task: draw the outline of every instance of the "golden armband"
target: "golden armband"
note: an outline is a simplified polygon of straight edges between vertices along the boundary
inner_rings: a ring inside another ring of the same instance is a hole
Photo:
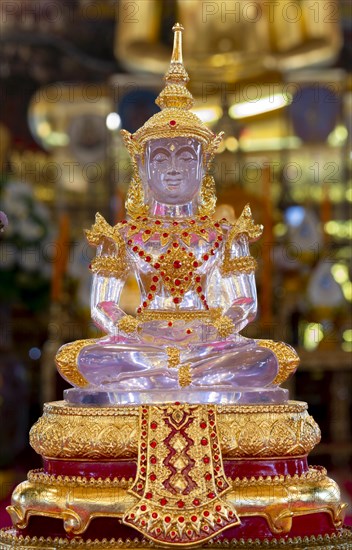
[[[257,267],[257,263],[255,259],[251,256],[244,256],[231,259],[225,256],[223,263],[221,267],[221,275],[226,276],[242,273],[249,274],[255,271]]]
[[[119,256],[103,255],[105,256],[98,256],[92,261],[91,266],[91,271],[101,276],[110,277],[114,277],[118,278],[123,276],[127,274],[128,266],[124,256],[125,255]]]

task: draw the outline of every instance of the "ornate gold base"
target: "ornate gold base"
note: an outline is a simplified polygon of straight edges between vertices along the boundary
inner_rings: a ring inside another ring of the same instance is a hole
[[[77,539],[70,541],[60,538],[55,539],[39,537],[30,538],[30,537],[17,536],[13,529],[0,530],[0,550],[12,550],[15,548],[18,550],[92,550],[112,550],[117,549],[139,550],[142,548],[157,548],[156,544],[146,541],[113,539],[109,541],[105,539],[99,540],[87,540]],[[252,550],[256,548],[274,549],[287,548],[291,550],[352,550],[352,530],[348,528],[344,528],[336,535],[322,535],[310,537],[298,537],[286,539],[279,539],[274,541],[254,539],[250,539],[246,541],[243,539],[229,541],[225,543],[217,542],[209,543],[199,547],[200,549],[219,548],[231,548],[243,550]]]
[[[35,516],[56,518],[62,520],[66,532],[78,536],[84,534],[93,519],[99,517],[109,517],[122,518],[138,501],[137,497],[129,493],[133,480],[89,480],[84,478],[53,476],[45,474],[41,471],[31,471],[28,475],[28,480],[20,484],[13,493],[12,504],[7,509],[15,526],[21,529],[27,527],[30,517]],[[310,468],[309,472],[298,476],[279,476],[254,479],[233,479],[227,494],[223,497],[224,501],[235,509],[240,518],[260,516],[266,519],[272,533],[279,535],[290,533],[293,518],[310,514],[325,513],[329,515],[335,527],[339,528],[343,524],[345,504],[341,504],[339,488],[335,482],[327,477],[325,469],[320,468]],[[176,513],[170,508],[170,514]]]
[[[98,460],[129,459],[137,456],[139,441],[139,426],[140,408],[131,406],[109,407],[73,407],[62,401],[45,404],[43,415],[31,429],[30,438],[31,445],[37,453],[47,458],[63,459]],[[277,458],[298,456],[309,454],[320,440],[320,430],[313,418],[308,414],[306,402],[290,401],[286,404],[271,405],[216,406],[217,418],[221,449],[223,458]]]

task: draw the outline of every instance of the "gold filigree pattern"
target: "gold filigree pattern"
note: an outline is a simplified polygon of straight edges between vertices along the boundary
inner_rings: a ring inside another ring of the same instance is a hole
[[[232,320],[229,316],[224,315],[216,318],[212,321],[212,325],[215,327],[218,332],[218,333],[222,338],[226,338],[231,335],[234,331],[235,326]]]
[[[257,267],[257,263],[255,259],[251,256],[244,256],[230,259],[226,257],[221,267],[221,272],[223,276],[227,276],[236,274],[240,273],[244,273],[248,274],[254,272]]]
[[[167,347],[166,349],[168,357],[168,367],[171,368],[176,368],[179,366],[180,362],[180,349],[175,347]]]
[[[113,256],[109,255],[104,255],[102,256],[98,256],[94,258],[91,264],[91,268],[92,272],[96,273],[101,276],[107,276],[105,277],[113,276],[119,278],[126,276],[128,273],[128,265],[124,256],[116,255]]]
[[[221,309],[216,308],[206,311],[198,310],[194,311],[188,310],[143,310],[137,314],[139,320],[143,322],[152,321],[160,321],[171,322],[181,320],[187,322],[198,321],[198,320],[203,322],[210,321],[220,315],[221,315]]]
[[[291,375],[295,373],[299,365],[300,360],[298,355],[292,346],[282,342],[277,342],[270,340],[257,340],[258,345],[269,349],[274,352],[278,360],[279,366],[279,371],[276,377],[273,382],[274,385],[279,385],[288,379]]]
[[[133,458],[137,453],[138,430],[138,410],[128,407],[113,411],[108,408],[102,409],[86,409],[83,407],[69,408],[65,411],[64,401],[61,406],[45,405],[44,414],[34,425],[30,432],[30,444],[40,455],[51,458],[100,459]],[[105,409],[107,414],[103,414]]]
[[[123,250],[125,246],[124,241],[120,233],[121,224],[118,224],[113,227],[110,225],[100,213],[97,213],[95,217],[95,222],[90,230],[85,231],[88,242],[92,245],[95,246],[101,245],[105,238],[109,239],[120,246]]]
[[[79,372],[77,364],[77,359],[80,351],[85,347],[96,342],[95,338],[94,339],[80,340],[64,345],[60,348],[55,358],[56,367],[61,376],[70,383],[75,386],[82,387],[88,387],[88,382],[80,372]]]
[[[155,544],[152,541],[123,539],[84,540],[77,538],[70,540],[66,538],[33,537],[18,535],[14,528],[6,528],[0,531],[0,550],[35,550],[78,550],[114,550],[118,549],[139,550],[142,548],[155,548]],[[271,540],[267,539],[233,539],[222,541],[211,541],[199,547],[200,549],[211,548],[239,548],[242,550],[252,550],[255,548],[275,549],[282,548],[292,550],[351,550],[352,540],[352,530],[346,527],[333,534],[324,534],[316,536],[296,537],[288,537]]]
[[[118,321],[118,328],[128,334],[129,334],[133,333],[137,331],[140,325],[140,323],[136,318],[131,315],[127,315]]]
[[[149,539],[164,544],[172,544],[192,546],[208,540],[226,529],[240,523],[234,506],[227,500],[225,494],[231,489],[224,473],[217,431],[215,409],[210,406],[181,404],[141,407],[141,424],[137,476],[130,492],[138,498],[138,503],[132,506],[124,515],[122,522],[135,528]]]
[[[204,509],[203,500],[197,498],[192,487],[199,482],[198,476],[186,473],[195,473],[192,465],[203,461],[205,449],[200,453],[190,442],[200,428],[195,425],[188,426],[183,415],[170,408],[169,413],[170,423],[159,426],[159,416],[148,419],[155,425],[155,436],[150,443],[168,439],[168,444],[160,446],[160,453],[152,446],[150,451],[157,461],[152,460],[152,471],[148,474],[153,478],[155,472],[155,483],[148,483],[147,493],[143,489],[143,480],[149,479],[143,472],[143,464],[136,480],[99,479],[95,480],[78,477],[56,476],[45,474],[41,471],[30,472],[27,481],[20,484],[13,493],[12,505],[8,509],[15,526],[22,528],[26,527],[31,516],[54,517],[61,519],[68,533],[83,534],[94,517],[110,517],[121,518],[127,514],[137,516],[132,510],[140,510],[138,516],[146,518],[147,507],[151,506],[152,521],[170,516],[170,521],[165,521],[166,531],[174,516],[180,525],[178,531],[184,533],[182,526],[187,520],[187,494],[192,498],[191,520]],[[292,518],[303,515],[327,513],[336,529],[342,525],[346,505],[340,503],[340,494],[337,484],[327,477],[325,468],[315,467],[301,475],[230,480],[228,491],[222,495],[221,504],[218,502],[215,512],[219,513],[221,505],[231,511],[235,507],[239,518],[258,516],[265,518],[272,532],[277,535],[289,533],[292,527]],[[153,502],[153,490],[161,479],[162,485],[159,502]],[[179,431],[174,429],[176,424],[183,424],[185,430]],[[186,540],[188,545],[192,544],[190,533]],[[153,521],[148,524],[156,526],[161,522]],[[186,491],[187,486],[191,484],[191,492]],[[206,494],[205,500],[213,503]],[[218,460],[214,454],[216,465]],[[142,479],[142,487],[138,486]],[[184,520],[178,521],[181,516]]]
[[[198,207],[198,211],[200,216],[209,215],[213,214],[215,210],[217,198],[216,195],[216,190],[214,178],[211,175],[207,174],[203,177],[200,193],[200,202]]]
[[[180,387],[187,387],[191,384],[192,380],[192,377],[191,368],[189,364],[185,365],[180,366],[178,373],[178,380]]]
[[[37,453],[49,458],[93,458],[100,459],[127,458],[135,456],[138,450],[139,411],[137,407],[103,407],[99,408],[79,407],[69,407],[64,401],[44,405],[44,414],[32,428],[30,435],[30,443]],[[217,418],[222,454],[228,458],[300,456],[309,453],[320,440],[320,429],[308,412],[306,403],[290,402],[284,405],[217,406]],[[177,359],[175,354],[175,368]]]

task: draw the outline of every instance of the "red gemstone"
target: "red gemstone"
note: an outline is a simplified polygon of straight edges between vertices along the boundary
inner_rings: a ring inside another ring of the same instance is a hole
[[[204,234],[206,232],[205,229],[201,229],[201,233]]]
[[[208,444],[208,440],[206,438],[202,438],[201,440],[201,444],[202,446],[206,446]]]
[[[207,464],[210,462],[210,458],[208,457],[204,457],[203,460],[204,463]]]
[[[158,459],[154,456],[153,455],[150,459],[150,463],[152,464],[156,464],[157,460]]]
[[[217,484],[220,488],[223,484],[224,483],[220,480],[218,480]]]
[[[200,286],[199,285],[196,289],[197,292],[200,293],[202,292],[202,287]]]
[[[156,479],[156,475],[154,474],[150,474],[149,478],[151,481],[155,481]]]
[[[216,461],[219,460],[219,455],[215,454],[214,457],[214,458]]]
[[[218,241],[222,241],[223,239],[223,237],[222,236],[218,236]]]
[[[218,248],[219,247],[219,243],[217,242],[215,242],[214,245],[215,248]]]
[[[151,257],[150,256],[146,256],[145,260],[146,262],[150,262],[151,261]]]
[[[127,244],[130,245],[131,245],[133,241],[132,240],[128,240]]]
[[[141,307],[140,306],[137,310],[137,313],[141,313],[142,311]]]
[[[214,496],[216,496],[214,492],[210,492],[208,495],[208,498],[212,499],[216,497]]]
[[[150,292],[148,295],[148,300],[152,300],[153,296]]]
[[[197,517],[196,515],[192,515],[191,518],[190,518],[192,522],[196,522],[198,518]]]
[[[138,246],[134,246],[132,250],[135,252],[139,251],[138,250]]]
[[[201,277],[197,276],[195,279],[196,282],[200,282],[201,281]]]
[[[155,270],[156,269],[160,268],[160,264],[159,263],[155,263],[154,266]]]
[[[200,264],[196,261],[193,262],[193,267],[198,267],[199,265]]]
[[[168,326],[170,327],[174,325],[173,324],[170,320],[170,322],[168,322]]]
[[[198,499],[194,499],[193,502],[194,505],[197,506],[201,503],[200,502]]]
[[[220,224],[219,223],[216,223],[215,222],[214,227],[219,228],[220,226]]]
[[[183,508],[185,504],[182,500],[181,500],[177,502],[177,506],[180,508]]]
[[[131,230],[135,230],[138,228],[134,225],[132,225],[131,228]]]
[[[174,127],[175,126],[176,126],[177,123],[176,120],[172,120],[169,122],[170,126]]]
[[[216,436],[215,432],[213,432],[209,435],[213,438],[217,437]]]
[[[200,297],[202,301],[203,300],[204,301],[205,300],[205,296],[203,293]]]
[[[180,302],[180,298],[177,297],[173,299],[173,302],[177,304]]]
[[[212,474],[208,473],[204,475],[205,479],[205,480],[210,481],[211,479],[211,475]]]
[[[157,527],[159,528],[156,528],[156,533],[159,534],[161,533],[161,528]]]
[[[204,517],[208,517],[210,514],[211,513],[207,510],[206,509],[203,513]]]
[[[150,289],[151,291],[155,291],[156,290],[156,286],[155,285],[151,285]]]
[[[215,508],[216,511],[219,512],[220,512],[222,508],[221,505],[217,505]]]
[[[147,235],[151,234],[151,230],[150,229],[146,229],[148,230],[145,230],[145,234],[149,234]]]
[[[152,514],[152,518],[155,519],[157,519],[158,515],[156,512],[153,512]]]
[[[143,475],[146,471],[146,468],[144,466],[142,467],[141,467],[140,471]]]
[[[231,518],[233,516],[233,512],[230,510],[228,514]]]
[[[129,517],[131,518],[129,519],[134,519],[135,517],[135,516],[132,512]]]
[[[150,444],[151,447],[154,448],[157,446],[157,443],[154,439]]]
[[[203,420],[200,424],[201,429],[205,429],[207,427],[207,423],[204,421]]]
[[[174,282],[176,286],[179,286],[181,283],[182,282],[178,279],[177,278]]]
[[[174,248],[176,248],[180,245],[176,242],[174,242],[173,245]]]
[[[191,329],[187,329],[186,333],[189,334],[193,333],[192,332],[192,330]]]
[[[147,507],[146,505],[143,505],[140,507],[141,511],[146,511]]]
[[[156,220],[154,223],[157,225],[160,225],[161,223],[161,221],[160,220]]]
[[[146,500],[147,499],[151,499],[153,495],[152,494],[151,492],[147,492],[145,495]]]
[[[166,523],[170,523],[171,519],[171,517],[170,516],[166,516],[164,519],[164,520]]]
[[[167,233],[163,233],[163,237],[166,238],[170,235]]]
[[[184,232],[181,234],[185,237],[187,237],[189,235],[188,232]]]
[[[193,220],[190,220],[190,224],[195,224],[195,220],[191,219]]]
[[[163,498],[160,500],[160,504],[163,506],[165,506],[167,503],[168,502],[167,499]]]
[[[206,253],[203,257],[203,258],[206,262],[209,258],[209,257]]]
[[[155,276],[152,278],[153,282],[158,282],[159,278],[160,277]]]
[[[143,304],[142,304],[145,309],[147,306],[147,302],[143,302]]]
[[[185,518],[182,516],[181,515],[178,519],[179,522],[182,523],[183,523]]]
[[[169,281],[170,279],[170,277],[166,276],[165,279],[165,281]]]
[[[157,423],[156,422],[152,422],[150,426],[151,428],[151,429],[155,430],[157,427]]]

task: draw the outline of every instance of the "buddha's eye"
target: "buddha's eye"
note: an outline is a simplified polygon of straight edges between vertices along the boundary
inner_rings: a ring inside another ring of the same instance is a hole
[[[184,153],[179,157],[181,161],[188,162],[196,160],[194,156],[188,153]]]
[[[152,161],[158,163],[158,164],[162,164],[168,161],[168,157],[165,154],[159,153],[153,157]]]

